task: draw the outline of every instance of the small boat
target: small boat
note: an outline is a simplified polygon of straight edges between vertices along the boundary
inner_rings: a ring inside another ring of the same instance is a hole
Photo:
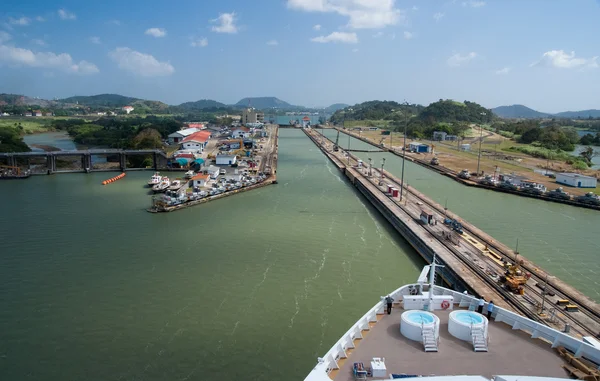
[[[194,175],[195,177],[195,172],[192,170],[190,170],[185,173],[185,178],[187,179],[191,179]]]
[[[177,179],[172,182],[168,189],[171,191],[176,191],[183,187],[185,184],[186,183],[179,179]]]
[[[469,171],[467,169],[463,169],[458,175],[459,178],[468,179],[470,179],[471,176]]]
[[[155,193],[159,193],[164,192],[168,189],[170,185],[170,181],[168,177],[164,176],[166,177],[162,177],[160,182],[152,187],[152,189]]]
[[[439,161],[437,157],[435,157],[431,159],[430,164],[433,165],[439,165]]]
[[[159,172],[155,172],[152,176],[150,180],[147,182],[148,186],[152,187],[161,183],[161,177]]]

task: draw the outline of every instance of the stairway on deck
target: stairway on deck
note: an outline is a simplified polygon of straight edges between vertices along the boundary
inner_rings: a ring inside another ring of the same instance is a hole
[[[438,350],[438,346],[437,341],[435,335],[435,328],[433,327],[426,327],[422,328],[422,340],[424,347],[425,352],[437,352]]]

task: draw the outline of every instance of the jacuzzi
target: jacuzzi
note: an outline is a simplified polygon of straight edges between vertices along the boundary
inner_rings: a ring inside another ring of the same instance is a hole
[[[424,328],[430,327],[435,329],[435,334],[436,340],[439,334],[440,319],[435,315],[429,312],[417,310],[405,311],[401,316],[400,330],[403,336],[411,340],[422,342],[422,337],[421,330]]]
[[[485,316],[473,311],[461,310],[457,310],[449,313],[448,330],[451,335],[459,339],[467,341],[471,341],[471,328],[481,328],[487,331],[488,320]]]

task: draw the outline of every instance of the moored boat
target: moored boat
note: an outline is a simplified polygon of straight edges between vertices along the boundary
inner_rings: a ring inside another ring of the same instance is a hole
[[[160,182],[152,187],[152,190],[156,193],[160,193],[165,191],[169,188],[170,184],[170,182],[169,178],[165,176],[166,177],[162,177]]]
[[[192,170],[190,170],[185,173],[185,177],[186,179],[190,179],[195,176],[195,172]]]
[[[162,179],[159,172],[155,172],[150,179],[147,184],[150,187],[152,187],[160,183]]]
[[[186,183],[180,179],[175,179],[174,182],[173,180],[168,188],[168,189],[172,191],[176,191],[183,187]]]

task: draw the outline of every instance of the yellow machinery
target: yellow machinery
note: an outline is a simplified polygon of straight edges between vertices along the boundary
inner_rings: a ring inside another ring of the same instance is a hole
[[[20,176],[21,174],[21,169],[19,167],[15,166],[0,165],[0,169],[11,169],[15,170],[15,174],[16,176]]]
[[[506,263],[504,265],[505,271],[504,275],[500,277],[500,283],[508,290],[514,293],[523,295],[524,291],[523,287],[527,282],[532,275],[527,273],[522,273],[521,266],[523,262],[522,260],[514,264]]]

